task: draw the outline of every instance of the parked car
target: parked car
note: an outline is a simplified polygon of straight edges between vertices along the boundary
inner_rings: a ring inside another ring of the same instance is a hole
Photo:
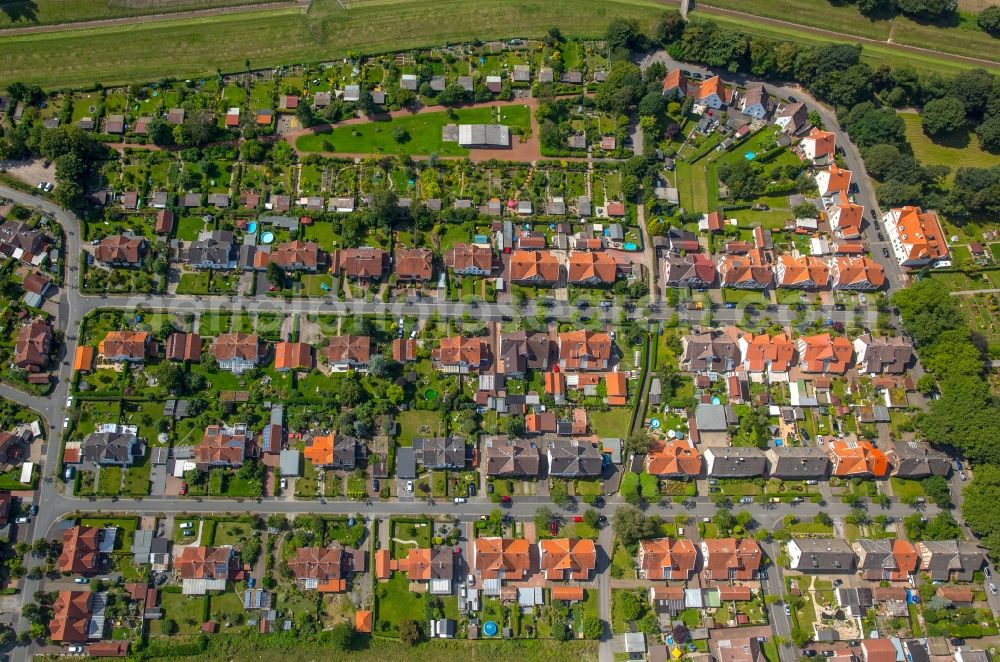
[[[785,614],[789,616],[791,615],[791,610],[790,605],[786,604],[787,605],[784,605]]]
[[[36,504],[32,504],[29,509],[30,515],[35,516],[38,514],[39,510],[39,506]]]
[[[998,590],[995,584],[991,582],[989,585],[990,592],[994,595],[998,595]]]
[[[960,471],[959,474],[960,478],[962,481],[966,481],[967,479],[967,477],[964,471]]]
[[[21,516],[16,519],[16,523],[19,524],[26,524],[30,522],[30,518],[26,516]]]
[[[877,219],[877,215],[875,209],[870,209],[870,214],[873,219]]]
[[[887,258],[889,257],[889,251],[887,248],[883,247],[882,252],[883,256]]]
[[[413,481],[412,480],[408,481],[407,480],[406,489],[407,491],[412,493],[413,491]]]
[[[742,504],[746,504],[753,503],[754,501],[754,497],[750,496],[745,496],[740,499],[740,503]]]
[[[549,530],[550,534],[554,536],[558,534],[559,525],[557,521],[553,519],[549,523]]]
[[[814,650],[808,649],[802,651],[802,655],[805,657],[815,657],[818,653]]]
[[[374,479],[373,482],[373,490],[377,493],[380,489],[380,483],[378,479]]]
[[[506,495],[505,495],[501,497],[501,502],[505,504],[509,504],[513,502],[510,496]]]
[[[470,573],[467,577],[467,584],[472,585],[476,584],[475,583],[475,577],[474,575]]]
[[[467,502],[466,498],[460,497],[455,497],[454,499],[454,503],[457,504],[463,504]]]
[[[576,522],[583,522],[583,517],[581,516],[574,516],[573,521]]]
[[[78,577],[74,579],[74,582],[78,584],[88,584],[90,581],[90,579],[85,577]]]
[[[185,537],[190,537],[195,535],[195,531],[189,529],[188,530],[184,530],[182,534]]]
[[[183,522],[179,525],[181,529],[192,529],[195,525],[191,522]]]
[[[84,651],[84,647],[80,645],[72,645],[67,648],[67,652],[71,654],[82,654]]]
[[[188,486],[186,482],[182,482],[180,486],[179,494],[182,496],[186,495],[188,491]]]
[[[494,486],[492,483],[488,483],[487,486],[487,490],[488,494],[493,494],[494,492]]]
[[[287,478],[281,478],[279,483],[280,485],[280,489],[285,490],[287,489],[288,485],[288,483]]]
[[[832,585],[835,587],[837,587],[843,584],[843,580],[839,579],[837,579],[833,581]]]

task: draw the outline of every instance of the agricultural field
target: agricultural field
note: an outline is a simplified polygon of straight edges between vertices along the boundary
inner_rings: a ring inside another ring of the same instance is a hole
[[[932,140],[922,131],[920,116],[915,113],[901,113],[906,129],[906,138],[913,149],[914,155],[924,165],[944,165],[952,168],[952,178],[956,168],[963,167],[975,167],[986,168],[1000,164],[1000,154],[987,152],[980,147],[978,137],[972,132],[962,132],[942,140]]]
[[[130,0],[126,2],[110,2],[87,0],[7,0],[0,9],[0,29],[114,19],[160,14],[165,14],[218,8],[260,4],[260,0]],[[292,4],[295,0],[277,0]]]
[[[96,71],[104,84],[169,77],[182,78],[243,69],[249,52],[252,66],[267,66],[293,62],[328,61],[351,54],[369,54],[479,39],[502,38],[512,35],[541,36],[552,25],[561,25],[568,36],[592,36],[600,33],[613,17],[635,18],[648,31],[662,12],[662,5],[651,0],[579,0],[524,4],[507,0],[487,5],[471,0],[463,0],[445,5],[433,0],[389,0],[382,2],[352,4],[347,11],[335,0],[316,0],[307,16],[296,7],[121,26],[6,37],[0,45],[0,59],[6,64],[0,74],[0,84],[17,80],[52,87],[94,84]]]
[[[780,20],[797,25],[848,35],[883,41],[891,36],[894,43],[906,44],[953,54],[978,57],[1000,63],[1000,42],[978,27],[974,15],[961,13],[955,25],[949,26],[922,23],[902,16],[885,19],[872,19],[861,14],[854,5],[808,0],[755,0],[749,3],[738,0],[711,0],[703,6],[717,7]]]

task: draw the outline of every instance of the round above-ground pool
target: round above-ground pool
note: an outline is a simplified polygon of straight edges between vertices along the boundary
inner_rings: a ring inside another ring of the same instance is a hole
[[[498,631],[498,627],[495,621],[486,621],[483,626],[483,633],[487,636],[492,637],[496,635]]]
[[[432,388],[429,388],[424,391],[424,396],[426,401],[432,401],[436,400],[439,396],[438,391]]]
[[[250,221],[247,226],[247,231],[252,234],[256,232],[257,226],[257,222],[255,221]]]
[[[655,418],[652,418],[649,425],[650,429],[654,430],[659,428],[661,424],[659,419]]]
[[[261,242],[264,244],[271,244],[275,238],[273,233],[269,231],[265,231],[261,236]]]

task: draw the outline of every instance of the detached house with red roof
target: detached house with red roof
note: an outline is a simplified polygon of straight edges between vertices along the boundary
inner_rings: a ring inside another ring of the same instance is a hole
[[[842,239],[858,239],[861,235],[861,228],[863,219],[864,207],[850,202],[846,192],[836,193],[835,201],[826,207],[826,212],[830,228],[836,236]]]
[[[811,336],[802,336],[797,342],[800,366],[803,372],[813,373],[844,374],[853,364],[853,346],[850,340],[842,336],[832,336],[828,333]]]
[[[700,475],[702,471],[702,461],[701,454],[689,440],[674,439],[669,441],[663,440],[654,440],[646,456],[646,471],[650,474],[667,478],[691,478]]]
[[[323,593],[339,593],[347,590],[347,579],[350,574],[356,572],[364,572],[366,567],[366,553],[362,550],[354,550],[343,548],[338,543],[330,547],[302,547],[297,550],[294,557],[286,564],[303,590],[316,590]]]
[[[212,347],[213,354],[221,369],[226,370],[238,375],[259,365],[262,359],[262,345],[258,335],[239,332],[219,334]]]
[[[698,561],[698,550],[689,539],[660,538],[649,540],[641,540],[639,544],[638,561],[638,572],[640,578],[650,580],[688,580]]]
[[[852,173],[848,170],[840,168],[836,163],[832,163],[828,169],[819,171],[815,176],[817,187],[821,196],[824,197],[839,193],[848,193],[851,181]]]
[[[718,270],[721,286],[742,289],[766,289],[772,286],[773,280],[773,275],[770,257],[766,252],[760,249],[754,249],[742,255],[736,254],[725,255],[719,260]]]
[[[589,581],[596,566],[596,547],[593,539],[556,538],[558,539],[544,539],[538,542],[539,554],[539,566],[547,581],[557,581],[570,579],[577,581]]]
[[[449,374],[467,374],[471,371],[478,371],[489,364],[491,359],[489,346],[484,338],[466,338],[459,336],[441,338],[440,346],[432,351],[432,360],[437,369]]]
[[[783,333],[772,336],[768,334],[756,334],[748,333],[740,336],[737,341],[740,348],[743,366],[753,379],[760,380],[766,372],[769,379],[779,381],[787,381],[787,374],[794,362],[795,354],[795,345],[789,337]]]
[[[62,550],[56,564],[56,568],[61,572],[76,574],[86,574],[96,572],[98,568],[100,528],[85,526],[75,526],[64,530]]]
[[[175,572],[182,581],[182,593],[186,595],[203,595],[210,590],[225,591],[227,582],[239,571],[237,555],[231,546],[213,547],[199,546],[182,547],[174,562]]]
[[[947,261],[950,252],[938,216],[932,212],[924,212],[918,207],[907,206],[901,208],[891,209],[883,218],[885,234],[892,246],[896,259],[902,267],[916,268],[933,265],[940,261]]]
[[[833,466],[833,475],[840,477],[869,477],[882,478],[888,474],[888,459],[885,453],[873,446],[868,440],[842,440],[838,439],[832,441],[829,447]]]
[[[320,249],[318,244],[313,242],[297,241],[291,241],[277,246],[270,254],[270,262],[276,264],[286,271],[302,271],[313,273],[326,265],[327,255]]]
[[[568,282],[577,285],[608,285],[613,284],[616,278],[618,269],[617,262],[608,252],[586,252],[574,251],[570,256],[568,266]]]
[[[201,443],[194,450],[194,459],[199,468],[205,469],[215,467],[236,467],[241,466],[246,458],[255,456],[256,450],[253,443],[253,438],[246,425],[229,426],[216,424],[206,427]]]
[[[129,362],[142,363],[150,353],[153,345],[150,335],[146,332],[126,331],[113,331],[107,333],[105,337],[98,345],[98,352],[106,361],[115,362]]]
[[[776,280],[779,287],[801,289],[818,289],[827,287],[829,283],[829,267],[827,263],[818,257],[808,256],[795,257],[789,254],[781,254],[775,265]]]
[[[92,616],[92,610],[91,601],[97,593],[88,591],[60,591],[52,605],[53,617],[49,624],[50,637],[54,643],[86,643],[90,638],[90,628]],[[97,633],[99,638],[104,633]]]
[[[493,252],[491,247],[486,245],[463,243],[456,243],[443,256],[445,267],[452,269],[457,275],[486,276],[493,272]]]
[[[701,549],[704,560],[704,572],[706,579],[718,581],[727,581],[731,580],[748,581],[757,578],[763,555],[762,551],[757,541],[751,538],[724,538],[720,539],[704,539],[701,543]]]
[[[415,282],[431,280],[433,273],[432,252],[426,248],[401,248],[396,252],[395,273],[398,281]]]
[[[806,137],[801,140],[800,148],[805,157],[814,161],[821,161],[828,158],[832,159],[835,153],[836,143],[836,137],[834,133],[822,130],[814,127]]]
[[[612,342],[609,334],[592,332],[587,330],[578,330],[570,332],[560,333],[558,337],[559,354],[559,366],[564,370],[575,371],[608,370],[612,352]]]
[[[503,579],[517,581],[525,580],[532,565],[531,544],[525,539],[513,539],[497,537],[479,537],[474,540],[473,555],[473,566],[483,579]]]
[[[883,267],[873,259],[866,257],[858,257],[840,256],[832,259],[830,263],[833,289],[861,291],[869,291],[881,289],[885,285],[886,279]]]
[[[543,250],[536,251],[516,250],[510,254],[508,279],[513,283],[525,283],[541,285],[551,285],[557,283],[560,279],[560,262],[553,253]]]

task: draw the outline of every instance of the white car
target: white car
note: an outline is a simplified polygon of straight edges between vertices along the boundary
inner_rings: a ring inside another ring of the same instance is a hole
[[[64,429],[68,428],[70,423],[70,421],[69,417],[65,417],[67,418],[64,418],[63,425]]]
[[[191,522],[183,522],[179,525],[181,529],[190,529],[194,527],[194,524]]]
[[[476,584],[475,583],[475,578],[473,574],[468,574],[467,579],[467,584],[472,585]]]
[[[455,497],[457,498],[454,498],[454,503],[457,504],[463,504],[467,502],[466,498],[459,497]]]
[[[16,519],[16,523],[21,524],[26,524],[30,522],[30,518],[26,516],[21,516]]]
[[[78,584],[85,584],[89,583],[90,579],[83,577],[78,577],[74,579],[74,582]]]
[[[67,652],[73,654],[84,653],[84,647],[79,645],[72,645],[67,648]]]
[[[406,488],[408,492],[413,492],[413,481],[407,481]]]
[[[989,585],[990,591],[993,595],[997,595],[998,594],[998,590],[995,584],[994,583],[990,583]]]
[[[283,490],[287,489],[288,483],[287,478],[281,478],[280,481],[280,488]]]

